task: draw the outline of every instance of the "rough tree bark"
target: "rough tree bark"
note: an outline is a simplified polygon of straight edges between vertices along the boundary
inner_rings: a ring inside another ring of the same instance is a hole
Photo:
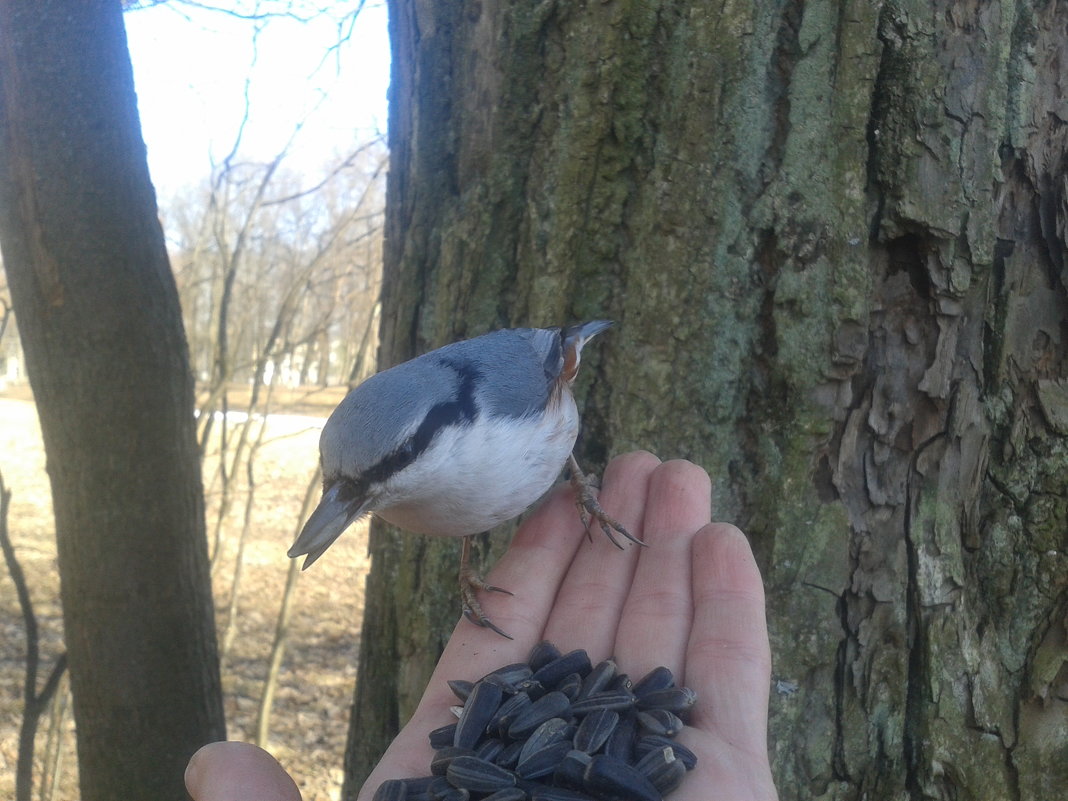
[[[0,13],[0,240],[44,437],[55,512],[65,629],[76,718],[82,798],[86,801],[141,797],[184,800],[183,771],[188,757],[202,743],[225,736],[204,531],[203,505],[193,413],[193,388],[176,289],[169,266],[141,138],[120,3],[3,0]]]
[[[774,768],[783,798],[1015,799],[1056,797],[1068,783],[1068,357],[1068,104],[1062,69],[1068,61],[1068,4],[1063,2],[727,0],[713,4],[677,1],[453,4],[395,0],[390,5],[394,54],[382,351],[385,366],[449,340],[499,326],[610,317],[621,323],[584,360],[582,400],[587,461],[639,447],[700,462],[713,475],[716,512],[751,535],[766,577],[775,666],[771,730]],[[348,767],[350,798],[396,725],[406,718],[456,612],[452,546],[378,529],[372,535],[373,562]]]

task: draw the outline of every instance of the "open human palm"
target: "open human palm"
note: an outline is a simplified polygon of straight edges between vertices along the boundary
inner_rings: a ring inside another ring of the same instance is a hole
[[[432,753],[426,734],[452,720],[449,709],[456,701],[446,680],[477,678],[507,663],[524,660],[532,645],[545,638],[564,651],[583,647],[595,663],[610,656],[631,676],[638,677],[659,664],[671,668],[679,682],[697,691],[698,700],[678,740],[698,755],[698,765],[671,796],[671,801],[763,801],[776,798],[767,756],[767,709],[770,678],[770,658],[761,578],[745,536],[733,526],[711,522],[710,478],[698,466],[680,460],[661,464],[652,454],[640,452],[618,457],[607,467],[600,496],[602,505],[649,546],[618,550],[604,537],[585,538],[569,486],[559,485],[518,530],[510,547],[486,579],[515,595],[489,594],[484,599],[487,613],[514,641],[460,619],[415,712],[366,781],[358,801],[369,801],[385,779],[427,775]],[[216,744],[195,755],[186,779],[195,801],[242,801],[248,797],[231,783],[237,770],[277,774],[278,795],[264,795],[264,785],[257,785],[257,799],[299,800],[295,786],[269,755],[240,744]]]

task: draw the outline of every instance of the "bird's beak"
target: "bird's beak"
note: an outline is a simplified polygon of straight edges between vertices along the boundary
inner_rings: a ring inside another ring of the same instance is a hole
[[[366,511],[367,501],[360,497],[343,499],[339,498],[347,487],[344,482],[336,482],[325,491],[318,505],[309,517],[297,539],[287,553],[290,558],[308,554],[301,569],[306,569],[317,560],[347,527]]]
[[[577,375],[580,362],[580,356],[583,346],[592,338],[614,324],[610,320],[597,320],[585,323],[568,327],[562,331],[563,351],[563,363],[561,368],[560,379],[570,384]]]
[[[590,339],[615,324],[610,320],[596,320],[573,326],[565,330],[564,335],[566,341],[573,341],[579,351]]]

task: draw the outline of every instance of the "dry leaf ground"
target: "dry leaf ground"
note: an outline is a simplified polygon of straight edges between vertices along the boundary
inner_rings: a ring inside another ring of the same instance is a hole
[[[343,535],[326,556],[298,579],[287,647],[274,706],[269,747],[298,780],[306,801],[322,801],[339,798],[342,760],[355,675],[366,572],[366,527],[362,526]],[[235,641],[222,667],[229,738],[251,740],[288,565],[285,552],[291,541],[304,490],[317,462],[318,421],[282,418],[268,427],[268,437],[279,437],[263,447],[256,468],[257,481],[252,532],[245,551]],[[38,619],[42,646],[42,681],[62,648],[62,626],[50,494],[36,413],[32,401],[0,396],[0,471],[13,496],[8,527],[28,582]],[[24,629],[12,580],[5,570],[0,578],[0,798],[13,798],[25,655]],[[221,556],[212,575],[218,616],[229,593],[246,495],[242,486],[226,524]],[[73,727],[69,712],[65,719],[61,768],[55,800],[78,800]],[[207,494],[207,518],[210,532],[218,502],[210,489]],[[43,721],[36,746],[39,759],[44,752],[48,721]],[[332,403],[311,409],[324,418]]]

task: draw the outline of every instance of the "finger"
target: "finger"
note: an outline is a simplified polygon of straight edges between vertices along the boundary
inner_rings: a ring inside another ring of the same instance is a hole
[[[685,683],[698,692],[699,701],[692,718],[694,727],[722,735],[735,746],[753,752],[766,752],[767,712],[771,665],[762,579],[745,535],[733,526],[715,523],[704,527],[693,540],[693,568],[694,622],[686,659]]]
[[[294,781],[269,753],[251,744],[238,742],[218,742],[204,746],[192,756],[185,772],[186,788],[194,801],[300,801],[301,795]]]
[[[641,547],[627,543],[621,551],[593,523],[591,527],[592,541],[581,534],[579,547],[556,598],[544,636],[565,652],[578,648],[585,648],[595,663],[612,654],[624,600],[630,585]],[[613,459],[606,468],[599,497],[602,506],[636,537],[642,538],[643,511],[645,507],[650,476],[661,462],[652,453],[634,452]]]
[[[569,486],[563,483],[553,490],[542,505],[521,525],[508,549],[487,577],[489,583],[508,589],[513,595],[494,593],[482,594],[484,608],[495,624],[515,638],[509,641],[488,629],[480,628],[463,618],[458,622],[435,671],[434,678],[441,678],[439,692],[450,704],[455,702],[444,681],[458,678],[473,680],[508,662],[523,661],[532,645],[540,639],[557,593],[580,541],[582,530]]]
[[[677,460],[664,463],[651,476],[642,534],[649,547],[641,550],[631,589],[626,600],[617,638],[616,652],[622,664],[635,679],[658,665],[666,665],[681,677],[693,613],[691,566],[691,546],[694,535],[709,521],[711,513],[710,479],[703,469],[687,461]]]
[[[427,738],[429,731],[456,720],[447,709],[458,702],[447,685],[449,679],[475,680],[506,663],[524,660],[533,644],[540,639],[559,587],[583,535],[570,487],[561,483],[520,527],[507,551],[487,577],[490,583],[511,590],[515,595],[486,594],[482,598],[487,615],[515,640],[508,640],[463,618],[459,620],[415,712],[366,781],[359,798],[368,800],[382,781],[389,778],[426,775],[432,754]]]
[[[523,660],[532,645],[541,638],[549,615],[575,554],[583,539],[582,528],[571,487],[566,483],[561,483],[517,530],[508,549],[489,574],[490,582],[514,591],[514,596],[493,597],[494,607],[500,619],[493,621],[515,638],[514,661]],[[498,644],[492,637],[477,640],[491,646]],[[487,671],[504,664],[499,662],[487,664]]]

